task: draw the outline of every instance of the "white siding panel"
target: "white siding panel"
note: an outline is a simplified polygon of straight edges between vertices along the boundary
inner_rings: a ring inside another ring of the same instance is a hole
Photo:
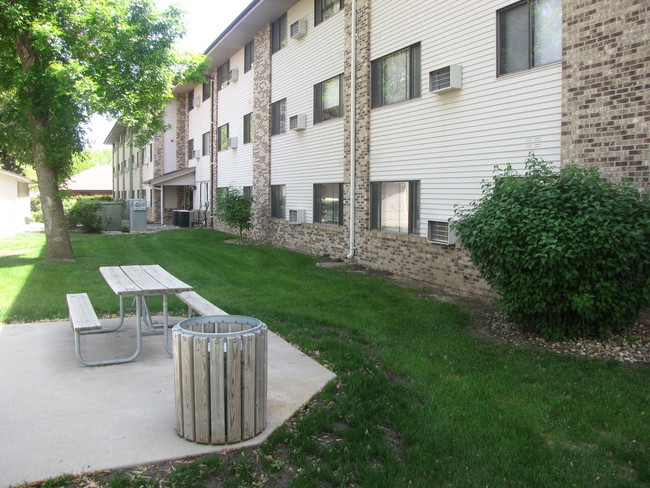
[[[227,149],[217,153],[217,171],[218,187],[224,187],[233,186],[237,187],[252,186],[253,176],[253,164],[252,143],[244,144],[244,130],[243,119],[245,114],[253,112],[254,69],[244,73],[244,48],[242,47],[230,60],[230,69],[238,69],[239,73],[237,81],[230,84],[218,92],[218,127],[227,123],[229,127],[229,137],[237,137],[239,146],[235,149]]]
[[[301,114],[306,114],[306,129],[302,131],[290,131],[272,137],[271,184],[285,184],[287,188],[287,209],[306,209],[306,220],[312,221],[313,183],[339,183],[344,181],[344,135],[342,118],[313,125],[313,97],[314,85],[344,73],[344,11],[340,12],[314,27],[314,0],[302,0],[287,12],[287,26],[300,19],[307,19],[307,35],[300,39],[288,39],[287,47],[272,55],[272,102],[286,98],[287,118],[287,130],[290,116]]]
[[[476,2],[404,0],[400,2],[388,0],[374,0],[371,11],[371,60],[419,42],[421,46],[421,98],[371,110],[370,155],[370,181],[420,180],[420,209],[421,235],[426,235],[427,221],[452,218],[456,204],[464,205],[481,196],[481,181],[492,176],[494,166],[509,163],[521,168],[530,150],[547,160],[560,163],[561,87],[561,67],[558,63],[502,77],[496,78],[496,11],[513,2],[500,0]],[[429,72],[452,64],[462,64],[462,89],[438,94],[429,92]]]

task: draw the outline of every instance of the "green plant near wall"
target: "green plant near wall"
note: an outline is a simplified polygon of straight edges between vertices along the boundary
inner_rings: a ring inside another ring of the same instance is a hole
[[[481,271],[483,277],[499,295],[501,305],[510,318],[523,325],[530,326],[549,338],[588,336],[604,337],[633,325],[640,310],[650,302],[650,200],[632,187],[602,179],[597,168],[584,168],[569,164],[557,172],[550,164],[531,154],[525,165],[525,173],[521,175],[508,166],[504,169],[495,168],[494,180],[484,184],[482,198],[465,208],[457,210],[457,221],[453,226],[462,244]]]
[[[253,212],[252,209],[252,197],[246,196],[238,189],[233,187],[229,187],[219,193],[217,204],[216,214],[218,219],[222,221],[227,225],[231,227],[238,228],[240,239],[243,237],[243,231],[251,228]]]
[[[103,229],[103,224],[102,219],[99,213],[101,206],[100,200],[95,198],[79,198],[74,201],[72,206],[68,209],[66,215],[69,227],[72,229],[80,227],[83,233],[101,233]]]

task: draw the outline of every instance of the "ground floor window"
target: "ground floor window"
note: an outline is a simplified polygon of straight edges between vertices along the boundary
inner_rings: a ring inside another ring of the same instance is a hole
[[[413,234],[419,234],[419,181],[399,181],[395,182],[371,182],[371,206],[370,219],[371,229],[390,232]]]
[[[341,225],[343,218],[342,212],[343,208],[342,202],[343,200],[343,184],[339,183],[328,183],[326,184],[314,184],[313,194],[314,198],[313,203],[313,207],[314,223]]]
[[[286,219],[286,185],[271,185],[271,217],[276,218]]]

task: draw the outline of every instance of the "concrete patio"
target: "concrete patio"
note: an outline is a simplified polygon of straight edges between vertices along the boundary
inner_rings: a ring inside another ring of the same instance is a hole
[[[0,488],[58,476],[151,463],[259,444],[336,376],[269,330],[267,428],[258,436],[241,443],[224,446],[202,445],[188,441],[176,434],[173,373],[173,361],[164,351],[161,336],[144,337],[142,354],[135,362],[101,367],[84,367],[77,361],[74,351],[74,336],[68,321],[0,325],[0,413]],[[130,354],[135,348],[134,319],[130,319],[120,332],[86,336],[82,348],[87,359],[107,359],[107,351],[116,356]],[[102,323],[108,327],[116,319],[103,319]]]

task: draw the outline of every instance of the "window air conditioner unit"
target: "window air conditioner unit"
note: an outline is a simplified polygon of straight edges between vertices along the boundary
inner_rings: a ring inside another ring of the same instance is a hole
[[[195,159],[199,159],[201,155],[200,156],[200,151],[198,150],[194,150],[194,154],[193,154]]]
[[[231,82],[236,82],[238,79],[238,70],[236,67],[228,72],[228,81]]]
[[[227,138],[227,147],[232,149],[237,148],[238,144],[238,140],[237,137],[229,137],[231,138]]]
[[[430,92],[440,93],[452,90],[456,90],[462,88],[462,65],[449,65],[449,66],[430,72]]]
[[[306,128],[306,114],[298,114],[293,116],[289,120],[289,126],[290,130],[298,131]]]
[[[290,37],[294,39],[299,39],[305,36],[307,32],[307,19],[301,19],[291,24],[290,29]]]
[[[457,240],[455,233],[449,227],[449,221],[428,221],[428,242],[446,245],[452,245],[456,244]]]
[[[194,96],[194,101],[193,106],[195,107],[199,107],[201,104],[202,98],[199,96],[195,97]]]
[[[294,224],[301,224],[305,222],[305,210],[301,209],[289,209],[289,223]]]

